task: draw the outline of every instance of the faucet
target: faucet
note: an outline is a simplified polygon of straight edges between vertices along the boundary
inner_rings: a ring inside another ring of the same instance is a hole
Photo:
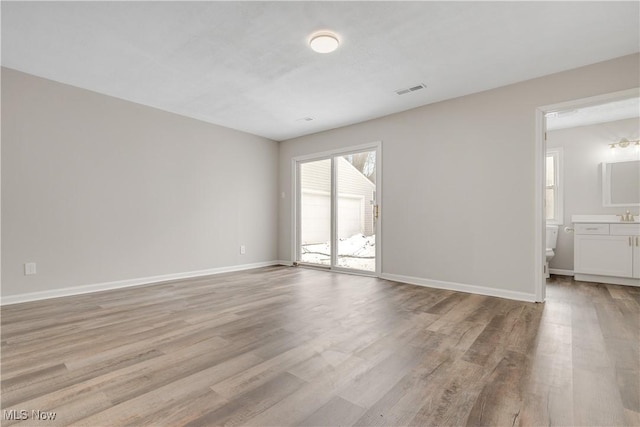
[[[634,215],[629,212],[631,211],[627,210],[625,214],[619,215],[617,215],[621,217],[621,222],[634,222],[635,220]]]

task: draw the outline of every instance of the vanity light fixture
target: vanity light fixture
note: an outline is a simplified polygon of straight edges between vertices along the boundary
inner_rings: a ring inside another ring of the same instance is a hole
[[[328,31],[322,31],[314,33],[310,37],[309,44],[312,50],[319,53],[329,53],[335,51],[338,47],[340,42],[337,35],[332,32]]]
[[[618,148],[626,148],[633,144],[636,148],[640,147],[640,140],[628,140],[627,138],[623,138],[619,141],[620,142],[608,144],[611,149]]]

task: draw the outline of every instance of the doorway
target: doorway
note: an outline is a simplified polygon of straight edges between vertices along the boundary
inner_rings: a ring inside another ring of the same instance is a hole
[[[295,203],[295,223],[294,262],[299,265],[325,268],[338,271],[378,276],[380,272],[380,231],[381,227],[380,190],[381,169],[380,144],[376,143],[333,152],[328,152],[294,159]]]
[[[559,200],[551,196],[556,193],[557,178],[563,179],[562,175],[552,169],[557,165],[555,159],[549,163],[550,154],[548,148],[549,129],[547,125],[548,119],[556,122],[554,132],[565,134],[572,127],[581,126],[584,130],[589,122],[579,122],[587,115],[595,113],[601,114],[603,106],[615,104],[639,96],[639,88],[627,90],[540,107],[536,111],[535,180],[536,184],[535,201],[535,267],[536,301],[544,302],[546,291],[546,283],[547,233],[547,225],[549,220],[558,227],[559,240],[571,241],[571,251],[573,251],[573,240],[571,218],[571,214],[590,214],[601,213],[596,207],[602,205],[601,201],[590,204],[581,199],[578,211],[574,211],[577,203],[566,204],[568,198],[559,198],[561,206],[549,206]],[[564,154],[566,164],[567,151],[562,146],[558,147],[557,141],[549,145]],[[551,273],[572,275],[573,271],[560,268]],[[606,160],[605,156],[600,154],[592,156],[597,163]],[[601,183],[591,182],[589,186],[600,192]],[[590,177],[596,176],[597,165],[591,165]],[[579,182],[582,190],[588,187],[588,182],[583,179]],[[591,120],[591,124],[605,122],[604,116],[597,119],[601,121]],[[560,262],[559,253],[556,248],[554,263]],[[558,122],[565,122],[560,132]],[[607,149],[607,145],[602,143],[602,151]],[[575,176],[564,176],[575,180]],[[571,179],[564,179],[566,183],[570,183]],[[579,141],[587,140],[580,136]],[[571,197],[575,199],[576,195],[572,193]],[[574,157],[573,164],[578,160]],[[570,260],[572,266],[573,256]],[[586,152],[586,147],[581,150]]]

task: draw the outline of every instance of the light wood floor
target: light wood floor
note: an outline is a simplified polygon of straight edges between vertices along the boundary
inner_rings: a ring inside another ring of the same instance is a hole
[[[548,301],[541,305],[394,283],[383,280],[297,268],[275,267],[251,271],[2,307],[2,410],[28,411],[27,421],[4,420],[2,425],[75,425],[84,426],[163,425],[209,426],[214,425],[448,425],[640,425],[639,335],[640,325],[640,288],[580,283],[557,277],[548,288]],[[35,421],[32,410],[56,412],[54,421]]]

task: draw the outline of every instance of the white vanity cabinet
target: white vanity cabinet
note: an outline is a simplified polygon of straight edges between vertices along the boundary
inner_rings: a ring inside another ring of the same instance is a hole
[[[574,272],[576,280],[627,285],[640,286],[640,223],[574,222]]]

